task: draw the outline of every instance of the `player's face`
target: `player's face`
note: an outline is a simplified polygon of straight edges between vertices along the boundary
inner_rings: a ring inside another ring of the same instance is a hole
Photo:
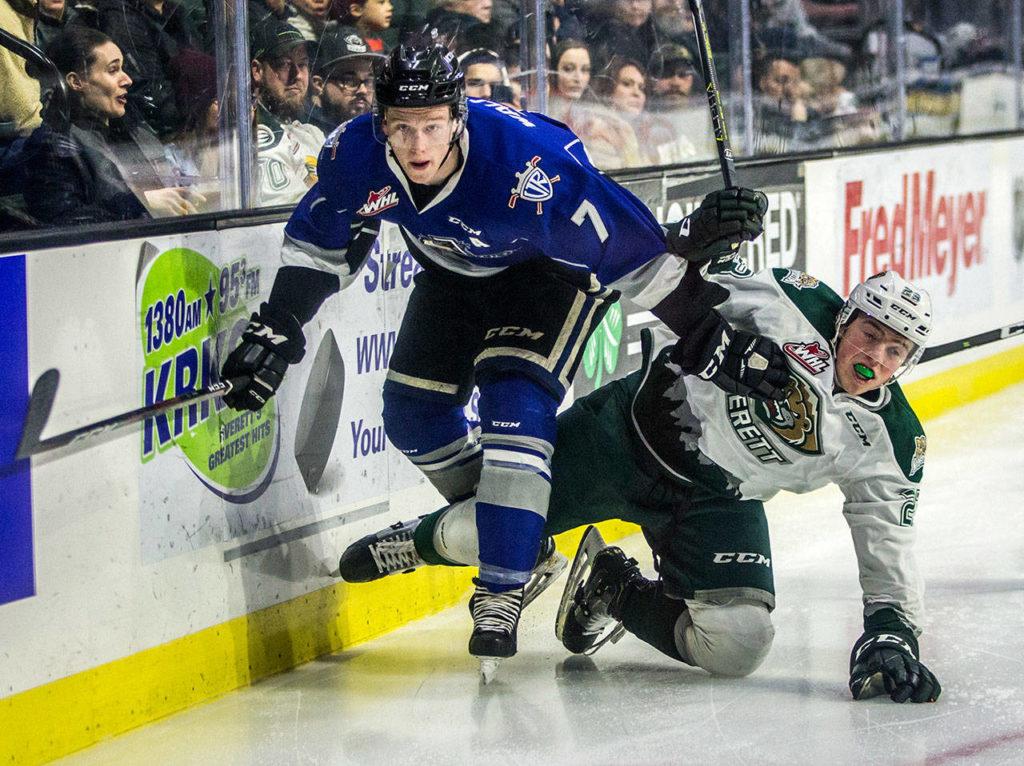
[[[643,111],[646,99],[644,75],[633,65],[627,65],[620,69],[611,97],[612,104],[617,110],[629,114],[638,114]]]
[[[373,69],[368,61],[344,61],[331,70],[325,82],[321,96],[324,112],[339,124],[370,111],[374,89]]]
[[[849,394],[860,395],[878,388],[887,383],[907,359],[913,350],[913,342],[870,317],[858,315],[856,319],[848,323],[841,332],[836,351],[836,376],[840,387]]]
[[[564,97],[570,99],[577,99],[581,97],[584,91],[589,84],[591,76],[591,60],[587,48],[572,48],[565,51],[558,63],[557,74],[557,90]]]
[[[421,184],[431,184],[440,183],[452,173],[457,165],[457,151],[448,151],[456,132],[458,122],[452,118],[449,106],[438,106],[423,108],[387,108],[383,129],[396,159],[411,181]]]

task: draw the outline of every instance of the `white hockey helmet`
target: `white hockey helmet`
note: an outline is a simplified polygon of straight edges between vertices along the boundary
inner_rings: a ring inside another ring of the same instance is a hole
[[[929,294],[906,280],[895,271],[888,270],[872,276],[854,287],[836,319],[836,344],[841,329],[854,318],[857,311],[873,318],[912,342],[913,347],[906,360],[892,379],[907,372],[914,367],[921,358],[932,327],[932,303]]]

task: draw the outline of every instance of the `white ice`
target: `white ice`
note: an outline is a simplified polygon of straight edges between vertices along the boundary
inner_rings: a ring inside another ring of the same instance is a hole
[[[927,423],[929,453],[917,517],[919,563],[926,581],[927,623],[921,641],[923,658],[940,679],[944,690],[937,704],[896,704],[883,697],[854,703],[846,687],[849,650],[861,631],[860,598],[852,546],[834,488],[805,496],[779,496],[769,506],[777,597],[775,645],[761,669],[746,679],[719,679],[672,661],[630,635],[587,658],[567,655],[553,634],[560,580],[523,614],[517,656],[502,663],[495,681],[481,685],[476,661],[465,652],[471,622],[465,605],[414,623],[370,643],[323,658],[233,694],[95,746],[60,762],[67,764],[471,764],[805,764],[1024,764],[1024,383],[1015,386]],[[619,543],[650,571],[650,557],[638,534]]]

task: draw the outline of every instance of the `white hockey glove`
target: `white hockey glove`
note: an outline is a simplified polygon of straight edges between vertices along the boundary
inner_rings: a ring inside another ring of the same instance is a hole
[[[941,693],[941,686],[933,673],[917,659],[918,651],[917,641],[909,631],[897,630],[892,632],[866,631],[855,644],[851,655],[849,687],[855,700],[866,699],[885,693],[895,702],[935,702]]]

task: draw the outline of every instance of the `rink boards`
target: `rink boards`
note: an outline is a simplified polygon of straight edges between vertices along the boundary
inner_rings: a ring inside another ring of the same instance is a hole
[[[470,571],[437,568],[358,587],[342,585],[330,573],[347,543],[388,523],[435,509],[440,499],[383,436],[379,393],[416,267],[395,230],[386,226],[365,272],[345,293],[331,298],[307,328],[307,353],[267,411],[243,416],[209,402],[105,438],[85,449],[11,463],[29,385],[47,368],[58,367],[62,377],[47,436],[174,395],[204,382],[273,284],[283,223],[11,254],[1,259],[5,307],[3,396],[0,543],[0,762],[46,761],[329,652],[353,646],[411,620],[460,602],[469,588]],[[936,345],[1024,319],[1024,139],[999,139],[805,162],[776,183],[740,170],[742,182],[767,189],[772,205],[763,239],[747,248],[751,265],[802,268],[841,291],[878,270],[896,267],[933,294]],[[923,420],[1024,378],[1024,345],[1012,338],[921,365],[905,387]],[[637,366],[637,333],[652,317],[623,303],[593,340],[575,383],[580,394]],[[664,221],[686,213],[715,179],[659,179],[631,185]],[[340,409],[323,399],[340,385]],[[604,530],[610,540],[630,531],[622,525]],[[570,534],[559,546],[570,554],[576,542]]]

